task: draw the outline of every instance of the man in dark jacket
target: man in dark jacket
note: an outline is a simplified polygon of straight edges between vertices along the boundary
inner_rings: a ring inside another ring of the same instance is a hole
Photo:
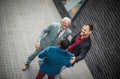
[[[67,49],[67,50],[75,55],[76,59],[74,63],[76,63],[81,60],[84,59],[91,46],[91,44],[90,35],[93,29],[93,26],[91,24],[87,23],[85,24],[84,24],[80,32],[74,36],[72,40],[71,39],[71,44]]]
[[[71,65],[73,65],[79,61],[85,58],[85,57],[91,46],[91,44],[90,35],[93,30],[93,26],[89,23],[85,23],[87,24],[84,24],[82,28],[78,34],[77,34],[72,38],[70,46],[67,48],[68,51],[74,54],[75,58],[76,56],[74,63]],[[66,68],[64,65],[60,72],[60,74],[61,74],[64,69],[66,69]],[[58,79],[60,75],[59,75],[58,75],[54,78],[57,79]]]
[[[71,41],[71,43],[67,49],[69,52],[73,53],[76,58],[75,59],[74,63],[71,65],[73,65],[79,61],[85,58],[85,57],[91,46],[91,44],[90,35],[93,30],[93,26],[89,23],[86,23],[86,25],[85,23],[79,33],[74,36]],[[60,74],[55,77],[55,79],[59,79],[59,77],[63,70],[67,68],[64,66],[63,67],[61,70]]]

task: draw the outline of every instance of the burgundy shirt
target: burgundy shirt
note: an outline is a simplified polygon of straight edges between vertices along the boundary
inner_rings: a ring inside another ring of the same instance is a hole
[[[72,49],[76,46],[81,42],[86,39],[90,37],[85,38],[81,38],[79,35],[75,40],[72,45],[71,45],[66,49],[70,52],[72,52]]]

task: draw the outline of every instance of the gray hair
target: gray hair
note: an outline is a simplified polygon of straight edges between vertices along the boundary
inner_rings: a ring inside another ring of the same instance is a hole
[[[69,21],[71,25],[71,19],[67,17],[64,17],[62,20],[62,22],[65,20]]]

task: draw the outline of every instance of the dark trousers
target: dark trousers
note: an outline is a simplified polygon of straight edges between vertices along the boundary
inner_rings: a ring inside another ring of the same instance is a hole
[[[46,75],[40,71],[39,71],[36,77],[36,79],[41,79]],[[54,76],[48,75],[48,79],[54,79]]]

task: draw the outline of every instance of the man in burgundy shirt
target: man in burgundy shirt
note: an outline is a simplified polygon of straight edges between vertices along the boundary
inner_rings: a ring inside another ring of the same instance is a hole
[[[89,23],[85,23],[87,24],[84,24],[80,32],[74,36],[72,40],[71,39],[71,44],[67,49],[67,50],[75,55],[76,59],[74,63],[76,63],[81,60],[84,59],[91,46],[91,44],[90,35],[93,29],[93,26]]]
[[[74,62],[73,65],[79,61],[85,58],[85,57],[91,46],[91,44],[90,35],[93,29],[93,26],[89,23],[85,23],[87,24],[84,24],[82,28],[78,34],[77,34],[72,38],[70,46],[67,48],[68,51],[74,54],[75,58],[76,57]],[[55,79],[58,79],[63,70],[67,68],[64,66],[63,67],[61,70],[60,74],[55,77]]]

